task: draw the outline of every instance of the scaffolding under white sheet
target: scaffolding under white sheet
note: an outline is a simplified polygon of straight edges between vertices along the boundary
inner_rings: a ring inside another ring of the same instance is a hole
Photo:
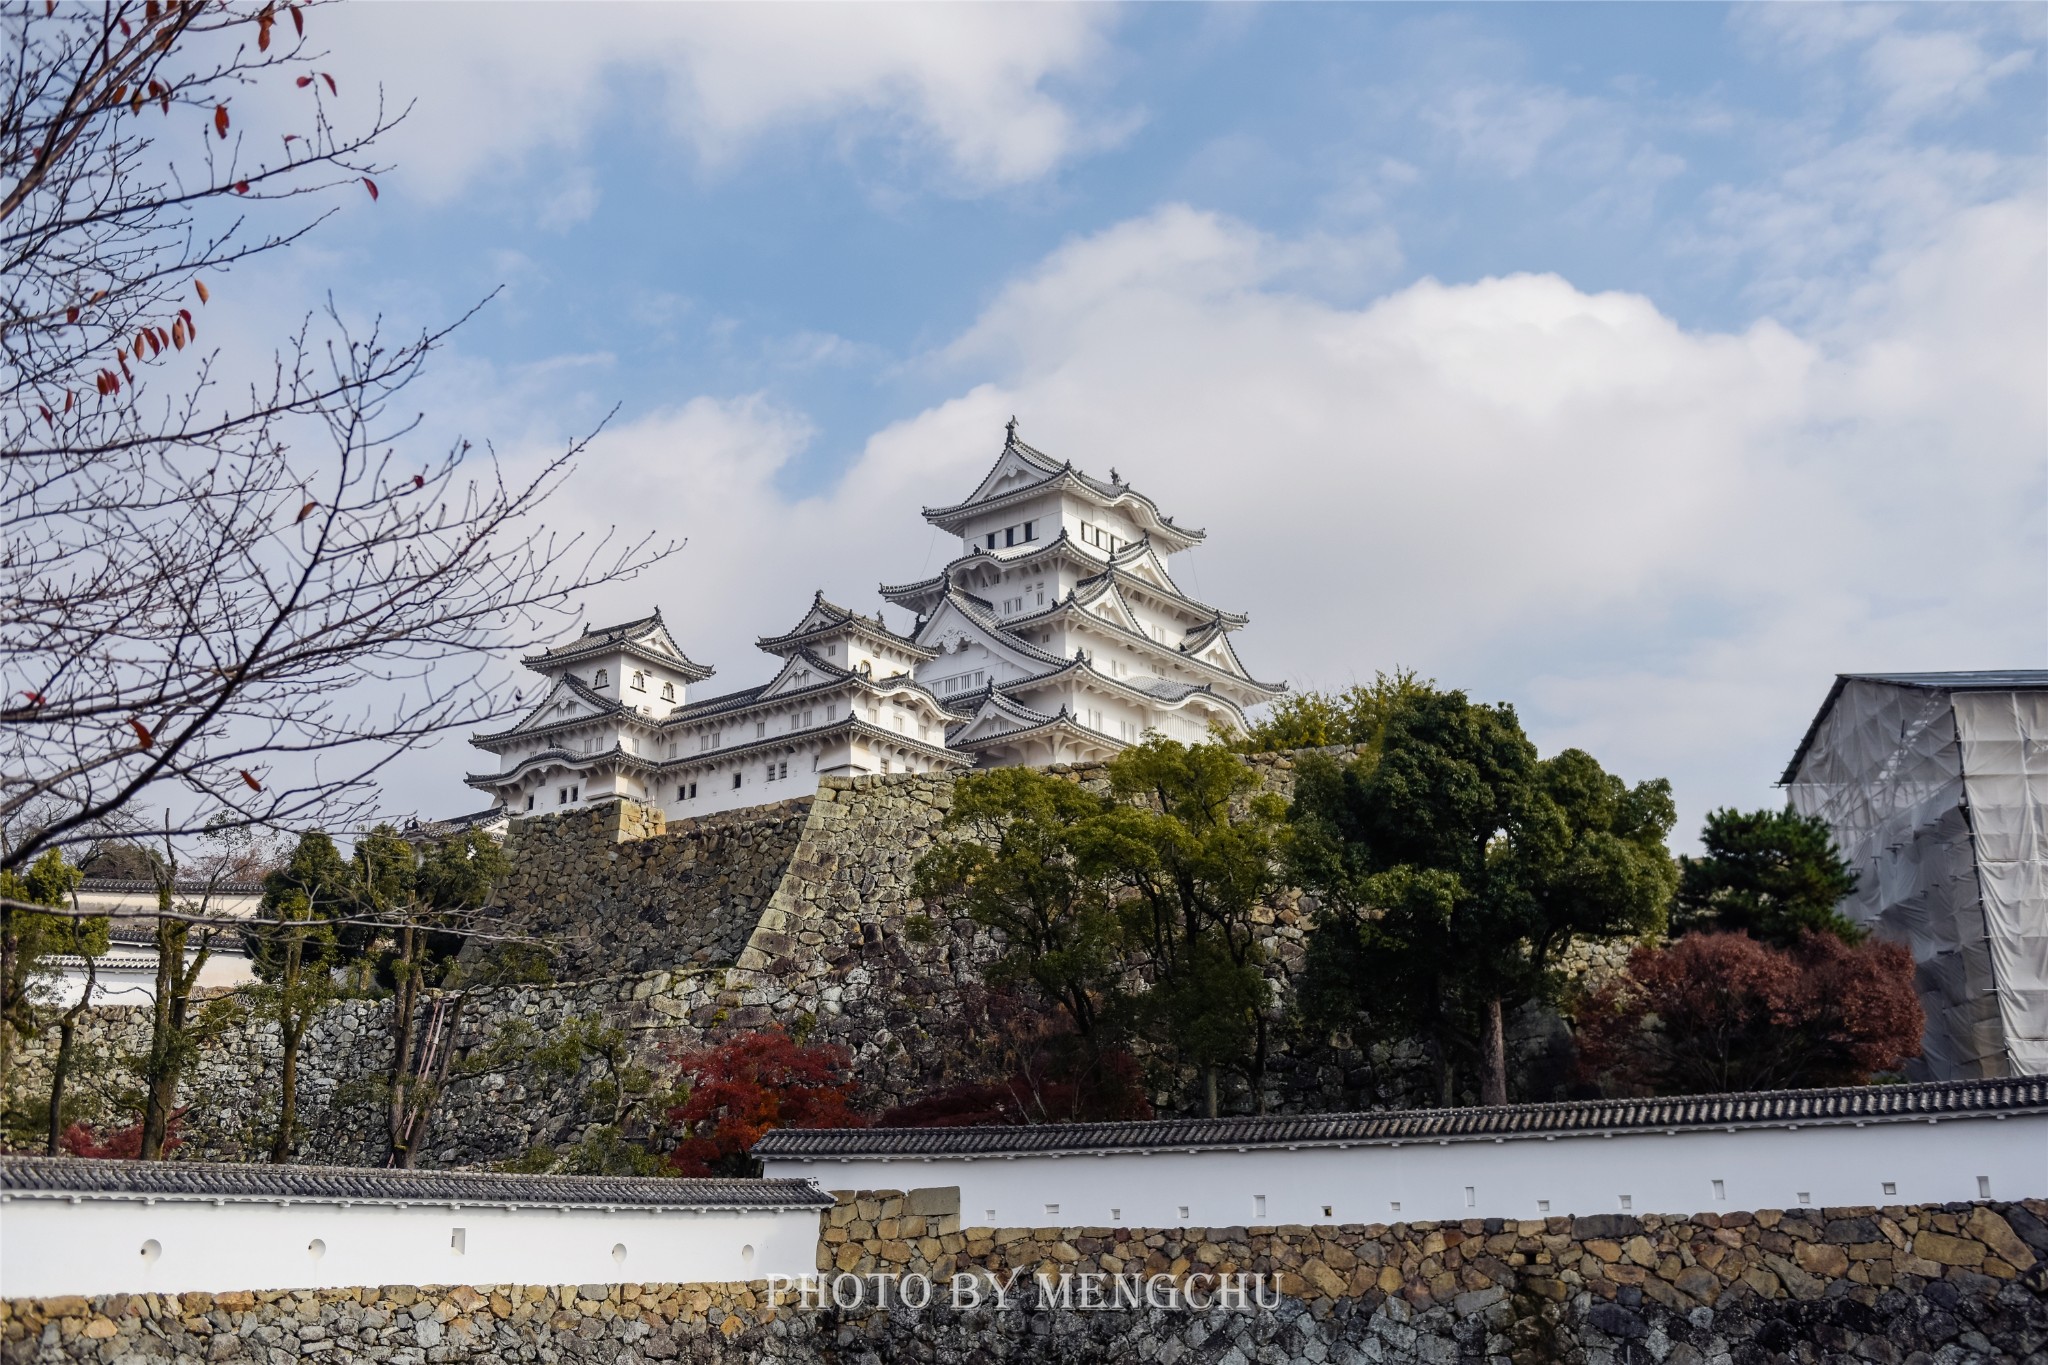
[[[2039,674],[1854,676],[1841,678],[1785,777],[1794,809],[1826,819],[1860,883],[1841,911],[1851,920],[1912,949],[1927,1020],[1923,1057],[1911,1068],[1916,1077],[1946,1079],[2048,1072],[2048,785],[2048,673]]]

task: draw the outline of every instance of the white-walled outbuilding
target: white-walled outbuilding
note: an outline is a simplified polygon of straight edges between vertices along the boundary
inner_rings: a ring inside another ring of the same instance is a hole
[[[1350,1224],[1627,1213],[1687,1214],[1804,1206],[1872,1206],[2048,1196],[2048,1081],[2037,1079],[1445,1110],[1024,1127],[770,1132],[753,1150],[770,1175],[836,1190],[959,1187],[964,1225],[1149,1227]]]
[[[7,1157],[0,1159],[0,1297],[281,1290],[396,1284],[712,1283],[813,1271],[820,1210],[832,1201],[806,1182],[550,1176]]]

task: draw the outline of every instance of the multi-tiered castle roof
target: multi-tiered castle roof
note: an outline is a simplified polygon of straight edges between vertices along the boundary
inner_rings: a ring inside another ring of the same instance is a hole
[[[514,813],[622,796],[657,803],[679,817],[803,794],[823,775],[1106,759],[1151,731],[1191,743],[1244,728],[1244,709],[1285,690],[1248,674],[1229,639],[1249,618],[1187,596],[1171,576],[1170,557],[1199,545],[1205,532],[1181,527],[1112,469],[1104,481],[1022,442],[1013,419],[994,465],[963,502],[923,510],[930,523],[961,539],[961,552],[930,579],[881,587],[881,596],[915,618],[907,634],[817,596],[794,628],[756,642],[782,664],[768,684],[691,703],[686,688],[713,675],[678,647],[659,615],[587,632],[572,642],[522,660],[550,683],[541,703],[511,728],[472,741],[500,757],[500,772],[469,777]]]

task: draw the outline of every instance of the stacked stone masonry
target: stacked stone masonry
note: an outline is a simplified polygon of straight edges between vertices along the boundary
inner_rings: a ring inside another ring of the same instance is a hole
[[[815,797],[664,826],[660,813],[623,802],[515,822],[508,850],[515,869],[503,891],[503,927],[556,945],[558,985],[469,990],[461,1006],[457,1053],[468,1056],[515,1022],[546,1031],[568,1018],[596,1016],[634,1040],[634,1060],[666,1083],[678,1054],[734,1030],[775,1026],[850,1050],[863,1107],[876,1111],[956,1082],[999,1076],[981,971],[996,949],[989,935],[966,919],[934,922],[928,935],[906,930],[931,909],[913,895],[913,866],[940,831],[956,779],[947,774],[825,778]],[[302,1160],[378,1164],[385,1133],[375,1090],[390,1061],[390,1005],[380,1000],[349,1000],[326,1009],[303,1044],[301,1065]],[[570,1081],[500,1071],[455,1079],[439,1097],[422,1160],[441,1166],[511,1159],[536,1144],[564,1145],[600,1118],[584,1097],[604,1075],[595,1063]],[[184,1157],[245,1158],[265,1150],[275,1117],[277,1030],[266,1018],[227,1003],[187,1075]],[[1302,1053],[1281,1045],[1270,1063],[1267,1111],[1296,1112],[1411,1104],[1425,1098],[1427,1065],[1419,1048],[1318,1047]],[[1289,891],[1260,912],[1273,976],[1282,996],[1301,957],[1314,904]],[[86,1046],[134,1058],[148,1051],[146,1009],[97,1009],[84,1033]],[[1561,1045],[1555,1019],[1530,1013],[1515,1033],[1519,1073],[1539,1074]],[[16,1096],[45,1091],[54,1033],[22,1047]],[[1294,764],[1286,754],[1252,757],[1272,791],[1291,796]],[[1083,783],[1103,784],[1101,768],[1053,769]],[[1230,1108],[1251,1111],[1251,1095],[1230,1095]]]
[[[955,1190],[846,1191],[823,1217],[819,1266],[843,1274],[1046,1276],[1263,1274],[1280,1289],[1277,1307],[1096,1309],[1047,1306],[1021,1286],[1004,1309],[952,1306],[942,1286],[928,1307],[844,1310],[799,1306],[785,1289],[771,1305],[768,1284],[396,1287],[258,1294],[131,1295],[0,1304],[0,1357],[9,1365],[138,1365],[167,1360],[282,1362],[321,1357],[394,1361],[695,1362],[1068,1362],[1072,1365],[1249,1365],[1253,1362],[1465,1362],[1705,1365],[1750,1361],[1877,1362],[1893,1365],[2048,1361],[2048,1202],[1813,1209],[1683,1217],[1652,1216],[1358,1226],[1196,1229],[960,1228]]]

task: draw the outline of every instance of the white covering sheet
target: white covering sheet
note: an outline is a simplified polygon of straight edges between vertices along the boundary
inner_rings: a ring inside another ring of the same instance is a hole
[[[1961,750],[1963,779],[1976,846],[1976,870],[2007,1055],[2014,1074],[2048,1074],[2048,692],[1954,692],[1953,708]]]

